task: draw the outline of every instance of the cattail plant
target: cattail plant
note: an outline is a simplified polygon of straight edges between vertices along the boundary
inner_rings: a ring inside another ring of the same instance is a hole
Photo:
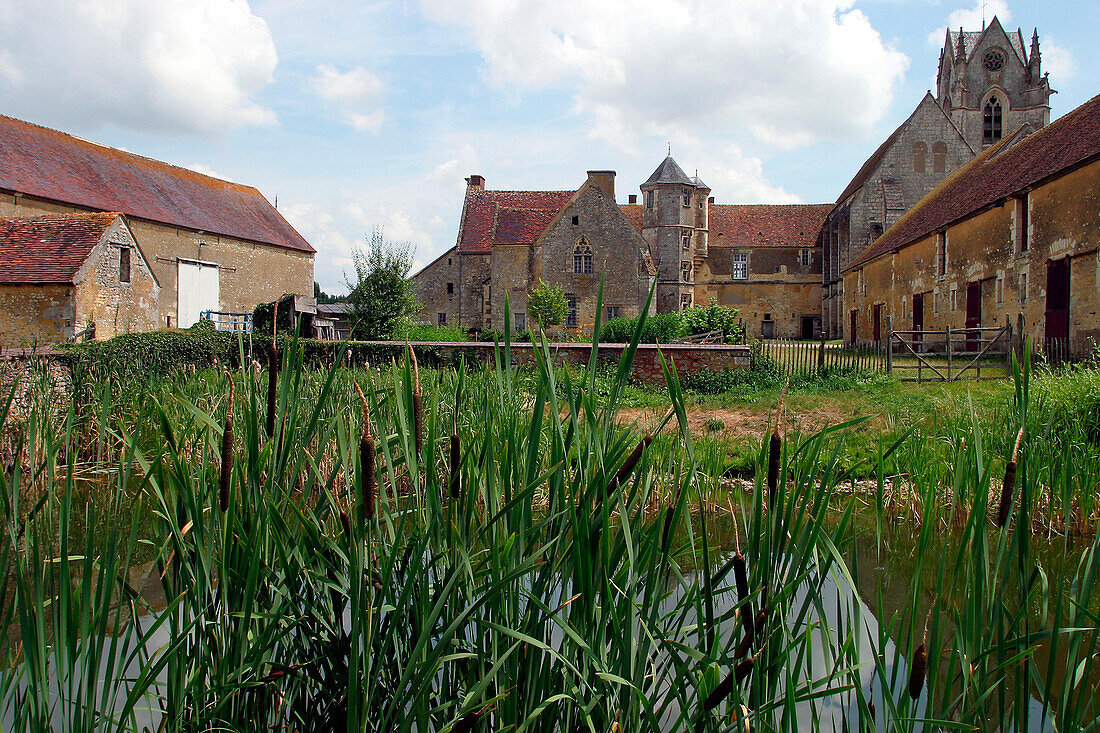
[[[268,374],[267,395],[266,430],[268,436],[273,438],[275,431],[276,409],[279,371],[280,367],[280,357],[273,338],[269,349],[267,369]]]
[[[918,699],[924,686],[927,671],[928,659],[926,645],[923,641],[917,648],[914,653],[908,686],[910,698],[914,700]]]
[[[788,379],[780,396],[777,408],[775,420],[769,442],[767,477],[767,484],[769,495],[769,506],[774,506],[776,502],[782,450],[782,439],[780,435],[779,425],[782,418],[785,398],[789,385]]]
[[[644,452],[653,441],[653,434],[647,434],[635,447],[613,477],[607,487],[607,493],[609,496],[622,484],[626,481],[640,460]]]
[[[456,433],[451,435],[450,440],[449,463],[449,488],[451,498],[456,499],[460,497],[461,493],[460,449],[460,437]]]
[[[738,662],[735,666],[707,697],[704,702],[705,711],[711,711],[715,708],[732,693],[734,687],[740,685],[751,673],[755,665],[756,655]]]
[[[352,382],[360,398],[362,405],[362,434],[359,445],[360,449],[360,488],[361,512],[364,519],[369,521],[375,517],[375,504],[377,491],[375,442],[371,434],[369,404],[361,388],[357,382]]]
[[[421,458],[423,446],[423,405],[417,357],[411,344],[407,344],[408,352],[411,362],[413,373],[413,403],[414,437],[415,452],[418,460]]]
[[[452,733],[468,733],[474,730],[477,724],[480,720],[488,711],[485,707],[469,712],[464,715],[455,722],[451,729]]]
[[[221,450],[221,458],[219,478],[219,499],[220,507],[223,512],[228,511],[230,500],[230,486],[233,461],[233,407],[235,391],[232,375],[227,373],[229,380],[229,388],[228,405],[222,437]]]
[[[1024,429],[1022,425],[1017,434],[1010,461],[1006,464],[998,509],[997,526],[1002,528],[1006,526],[1011,508],[1016,478],[1017,463],[1020,448],[1024,433]]]

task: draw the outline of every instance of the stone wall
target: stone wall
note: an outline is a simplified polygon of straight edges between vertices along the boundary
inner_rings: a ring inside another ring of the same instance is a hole
[[[746,368],[750,366],[751,348],[745,345],[650,344],[638,346],[631,374],[635,380],[650,384],[665,384],[660,355],[675,364],[678,374]],[[460,356],[464,356],[467,363],[490,363],[494,358],[494,344],[481,342],[420,342],[411,346],[429,348],[438,353],[446,363],[457,363]],[[551,343],[549,347],[554,364],[587,365],[591,351],[591,343]],[[516,365],[535,366],[535,347],[529,343],[511,345],[512,364]],[[622,344],[599,344],[599,362],[617,362],[628,345]],[[367,342],[374,344],[392,346],[393,342]]]
[[[108,232],[104,241],[94,248],[74,278],[74,329],[81,330],[89,323],[95,323],[95,338],[104,339],[125,333],[156,330],[161,322],[158,307],[160,288],[153,276],[150,267],[124,223],[120,218]],[[130,282],[120,282],[120,250],[123,246],[130,249]]]
[[[272,301],[287,293],[313,296],[313,255],[309,253],[192,231],[164,224],[129,218],[128,222],[138,244],[144,252],[161,288],[158,307],[160,325],[177,325],[177,258],[194,259],[219,265],[219,310],[233,312],[251,312],[257,304]],[[56,213],[84,213],[85,209],[21,196],[15,197],[0,197],[0,216],[15,216],[26,217]]]
[[[486,327],[490,305],[487,296],[490,285],[490,269],[491,255],[478,253],[459,254],[453,247],[413,277],[421,307],[419,321],[434,324],[439,324],[439,313],[445,313],[446,325],[456,325],[479,330]],[[448,292],[447,283],[452,284],[452,292]]]
[[[1028,196],[1029,241],[1026,252],[1016,251],[1016,199],[1011,199],[950,226],[945,233],[946,254],[945,275],[937,275],[937,235],[928,236],[894,254],[884,255],[845,275],[845,319],[856,310],[858,339],[867,340],[871,333],[874,305],[879,305],[883,324],[889,315],[896,330],[911,330],[913,322],[913,294],[924,293],[924,330],[965,327],[967,283],[981,283],[981,326],[988,327],[1004,325],[1007,319],[1015,326],[1018,313],[1024,315],[1026,334],[1037,341],[1044,338],[1048,262],[1069,258],[1070,266],[1070,339],[1080,341],[1090,337],[1100,339],[1100,219],[1100,160],[1033,189]]]
[[[0,285],[0,348],[29,348],[37,344],[55,343],[63,340],[71,334],[75,320],[72,285]]]

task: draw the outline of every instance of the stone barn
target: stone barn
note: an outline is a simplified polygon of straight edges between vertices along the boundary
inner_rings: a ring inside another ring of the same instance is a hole
[[[0,347],[29,348],[63,341],[81,333],[101,339],[128,332],[154,330],[159,324],[160,285],[124,217],[114,212],[0,218]]]
[[[896,330],[934,330],[1012,325],[1023,314],[1026,334],[1038,342],[1100,340],[1100,95],[1046,127],[1035,131],[1026,124],[1002,137],[921,200],[843,273],[848,338],[860,341],[882,340],[888,318]]]
[[[160,285],[156,322],[148,327],[188,327],[206,310],[249,314],[258,303],[273,301],[285,294],[313,295],[313,249],[255,187],[222,180],[9,117],[0,115],[0,216],[21,217],[113,211],[124,215],[133,237]]]

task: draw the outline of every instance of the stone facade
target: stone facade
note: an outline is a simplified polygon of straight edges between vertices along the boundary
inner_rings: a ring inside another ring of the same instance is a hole
[[[851,322],[844,304],[844,271],[903,215],[950,174],[983,150],[1022,125],[1038,130],[1049,122],[1050,83],[1042,70],[1037,30],[1032,36],[1030,54],[1025,50],[1021,30],[1008,34],[996,17],[981,32],[947,31],[938,67],[936,98],[927,93],[911,116],[878,148],[839,197],[820,234],[824,255],[822,315],[827,337],[842,338]]]
[[[68,283],[0,284],[0,346],[23,348],[60,342],[94,324],[96,339],[103,339],[124,333],[155,330],[159,323],[158,302],[161,288],[133,234],[122,217],[117,216],[88,254]],[[126,250],[126,276],[121,271],[122,250]]]
[[[313,254],[306,252],[198,232],[157,222],[128,218],[131,229],[161,287],[157,302],[158,316],[153,328],[177,325],[177,264],[180,259],[215,263],[219,269],[219,310],[230,312],[250,312],[259,303],[274,300],[285,293],[311,294],[313,287]],[[32,217],[44,214],[79,213],[87,210],[80,207],[23,196],[0,195],[0,216]]]
[[[504,327],[504,302],[508,300],[514,329],[527,328],[526,295],[541,281],[563,288],[574,305],[567,326],[589,332],[596,319],[595,307],[603,275],[603,318],[639,316],[656,278],[656,297],[649,312],[668,312],[715,301],[740,308],[747,333],[754,337],[816,337],[820,328],[821,253],[816,238],[829,205],[717,205],[699,178],[688,178],[670,156],[641,187],[643,202],[632,196],[627,204],[615,203],[614,171],[590,171],[588,179],[576,192],[523,192],[486,190],[482,176],[470,176],[457,245],[415,275],[424,322],[456,324],[472,329]]]
[[[1100,96],[1042,131],[990,149],[966,166],[946,189],[923,200],[893,231],[844,274],[846,318],[855,324],[855,338],[860,341],[872,340],[876,308],[879,313],[880,337],[884,338],[887,318],[897,330],[935,329],[1015,325],[1022,314],[1026,335],[1040,343],[1053,337],[1081,343],[1089,338],[1100,340],[1100,147]],[[984,192],[998,186],[991,194],[966,200],[965,191]]]
[[[1037,28],[1033,33],[1029,54],[1025,49],[1021,31],[1007,32],[995,16],[991,23],[981,32],[947,31],[937,74],[937,100],[974,150],[980,151],[1026,123],[1036,130],[1049,123],[1049,98],[1052,93],[1047,76],[1041,71],[1041,57]]]
[[[17,217],[95,212],[117,212],[125,215],[134,236],[161,285],[156,326],[190,325],[181,321],[179,275],[182,270],[188,284],[182,298],[187,320],[197,319],[204,309],[249,314],[258,303],[273,301],[284,294],[313,295],[313,249],[254,187],[227,181],[95,143],[25,121],[0,115],[0,216]]]
[[[926,94],[910,117],[904,121],[864,165],[834,206],[819,235],[824,255],[823,269],[822,314],[827,338],[840,338],[843,334],[843,270],[862,253],[906,212],[948,175],[973,157],[974,152],[931,94]]]

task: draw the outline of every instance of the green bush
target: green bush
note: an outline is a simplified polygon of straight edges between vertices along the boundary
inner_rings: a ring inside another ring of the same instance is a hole
[[[643,326],[640,343],[669,343],[688,334],[682,313],[665,313],[647,317]],[[607,321],[602,328],[600,334],[600,340],[605,343],[629,343],[632,339],[638,323],[638,318],[614,318]]]
[[[739,310],[717,304],[716,300],[712,299],[709,305],[691,307],[682,312],[686,330],[689,335],[697,335],[719,330],[724,332],[724,339],[726,344],[740,343],[742,338],[742,329],[738,321]]]
[[[466,330],[459,326],[445,326],[426,324],[411,324],[398,330],[394,340],[400,341],[421,342],[433,341],[444,342],[465,342],[470,340]]]

